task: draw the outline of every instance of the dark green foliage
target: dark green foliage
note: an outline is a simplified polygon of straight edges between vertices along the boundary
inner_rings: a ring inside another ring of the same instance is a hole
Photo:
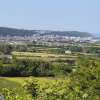
[[[82,47],[74,46],[69,46],[69,50],[73,52],[83,52],[83,48]]]
[[[0,76],[7,76],[5,77],[13,76],[11,77],[15,76],[19,76],[19,70],[14,66],[0,66]]]
[[[100,47],[89,47],[85,48],[85,51],[88,53],[95,53],[93,54],[97,53],[95,54],[100,54]]]
[[[1,64],[0,71],[0,75],[3,76],[55,76],[59,75],[58,76],[62,75],[66,75],[72,72],[72,68],[70,64],[64,63],[63,62],[61,63],[56,62],[55,64],[55,62],[51,62],[39,60],[31,60],[25,59],[27,60],[21,60],[15,59],[13,63],[15,64],[9,64],[7,65]]]
[[[54,63],[52,64],[53,68],[53,72],[55,76],[67,75],[72,72],[72,66],[68,65],[70,64],[64,63]]]
[[[11,53],[13,50],[13,46],[9,45],[0,45],[0,51],[5,54],[7,55],[11,54]]]
[[[53,74],[50,72],[51,66],[49,62],[45,62],[40,60],[32,60],[34,61],[30,60],[17,60],[16,63],[18,71],[19,69],[20,74],[18,75],[25,76],[48,76]]]

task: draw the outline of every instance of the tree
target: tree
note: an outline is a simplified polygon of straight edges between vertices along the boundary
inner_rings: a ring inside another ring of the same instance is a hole
[[[71,81],[71,83],[69,85],[69,89],[73,95],[74,96],[79,98],[79,100],[99,100],[100,98],[100,61],[97,59],[92,59],[94,60],[87,58],[89,57],[79,57],[77,65],[79,66],[77,67],[75,72],[72,73],[70,77]]]

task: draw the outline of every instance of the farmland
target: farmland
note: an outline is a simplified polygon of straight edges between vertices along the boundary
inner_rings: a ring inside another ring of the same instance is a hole
[[[0,61],[0,91],[5,97],[9,97],[9,94],[11,99],[12,100],[32,100],[33,97],[36,100],[57,100],[55,99],[64,100],[73,100],[74,97],[75,99],[76,100],[84,100],[84,95],[87,95],[86,99],[87,98],[91,100],[99,100],[99,92],[100,74],[99,76],[100,70],[99,47],[95,45],[94,47],[88,46],[86,45],[82,47],[75,46],[61,47],[56,47],[38,46],[30,45],[26,47],[22,46],[17,46],[19,47],[6,45],[5,47],[0,47],[0,56],[1,54]],[[92,94],[91,91],[96,91],[95,92],[95,96],[94,94],[93,96],[94,92]]]
[[[18,59],[26,59],[37,60],[41,59],[40,60],[48,61],[52,61],[63,60],[61,61],[70,60],[74,60],[78,57],[77,56],[68,54],[57,54],[43,53],[38,53],[24,52],[12,52],[12,55],[16,57]]]

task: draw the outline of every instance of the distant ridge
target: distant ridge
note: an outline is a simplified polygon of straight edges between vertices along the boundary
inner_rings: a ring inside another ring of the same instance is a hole
[[[80,37],[92,37],[92,34],[87,32],[72,31],[59,31],[45,30],[33,30],[19,29],[14,28],[0,27],[0,36],[31,36],[35,34],[41,35],[45,36],[43,35],[53,35],[66,36]]]

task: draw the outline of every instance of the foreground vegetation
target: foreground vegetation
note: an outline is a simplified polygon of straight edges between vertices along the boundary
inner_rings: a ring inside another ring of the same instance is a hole
[[[84,61],[85,62],[80,62],[79,60],[78,64],[79,66],[71,73],[66,77],[60,78],[37,78],[33,77],[27,78],[5,78],[5,81],[3,78],[2,82],[6,81],[7,83],[4,88],[8,86],[9,84],[9,90],[5,89],[2,90],[2,93],[6,96],[4,97],[8,97],[10,95],[11,100],[31,100],[33,97],[36,100],[57,100],[55,99],[62,100],[95,100],[99,100],[100,98],[100,62],[96,60],[97,61],[90,61],[86,58],[84,59],[80,59]],[[15,99],[16,95],[22,98],[19,99]],[[22,91],[21,89],[19,93],[19,84],[21,88],[22,86]],[[23,91],[25,91],[25,95],[24,96],[19,94],[23,94]],[[14,90],[14,87],[18,89],[16,90]],[[12,96],[12,89],[14,93]],[[3,84],[1,83],[0,85],[2,86]],[[10,100],[8,99],[7,99],[5,100]],[[24,79],[24,83],[23,81]],[[7,93],[8,92],[10,93]]]
[[[6,96],[4,97],[11,98],[9,99],[11,100],[30,100],[33,98],[36,100],[56,100],[54,99],[63,100],[99,100],[100,98],[100,60],[91,60],[86,57],[80,57],[77,63],[77,67],[73,69],[73,71],[65,77],[57,78],[52,77],[40,78],[31,77],[29,78],[25,77],[27,78],[1,78],[0,86],[2,86],[1,91],[3,92],[0,92]],[[14,98],[17,96],[19,99]],[[20,85],[20,89],[19,91],[19,87]],[[23,93],[24,95],[24,96],[22,95]],[[10,100],[8,99],[6,99],[6,100]],[[13,96],[12,94],[13,91]],[[3,81],[3,85],[2,83]],[[7,84],[4,84],[5,83]],[[10,97],[9,96],[10,94]]]
[[[80,52],[73,52],[70,54],[66,54],[62,51],[66,49],[65,48],[61,49],[56,48],[57,52],[55,54],[55,49],[44,47],[39,48],[33,52],[31,48],[30,52],[29,49],[25,51],[23,51],[21,46],[21,52],[18,48],[13,47],[13,48],[8,46],[1,49],[1,55],[6,55],[3,57],[1,57],[0,62],[0,95],[4,95],[5,100],[100,100],[100,62],[99,53],[96,53],[92,54],[86,55],[88,53]],[[96,52],[99,50],[97,49],[96,48]],[[42,50],[39,49],[43,48],[42,49]],[[76,50],[75,47],[74,50]]]

